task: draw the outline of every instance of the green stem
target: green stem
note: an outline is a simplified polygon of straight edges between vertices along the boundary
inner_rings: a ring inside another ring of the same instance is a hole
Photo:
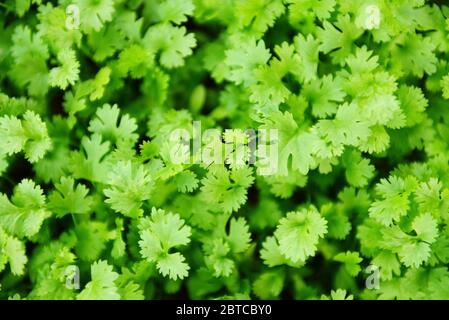
[[[75,215],[73,213],[71,214],[73,222],[75,227],[77,227],[77,223]]]

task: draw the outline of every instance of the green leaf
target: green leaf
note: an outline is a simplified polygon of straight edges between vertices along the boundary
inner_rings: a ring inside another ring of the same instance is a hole
[[[285,273],[280,270],[275,270],[273,271],[268,271],[261,274],[256,280],[253,285],[253,290],[257,297],[261,299],[274,299],[278,298],[284,287]]]
[[[230,251],[229,244],[223,239],[213,239],[211,244],[207,248],[205,251],[205,262],[209,269],[213,271],[213,275],[216,277],[228,277],[234,272],[235,268],[235,263],[228,255]]]
[[[21,87],[26,87],[30,95],[37,96],[42,96],[46,94],[48,89],[48,73],[47,60],[49,57],[48,46],[43,41],[39,34],[32,35],[29,27],[18,26],[15,30],[12,38],[13,44],[11,48],[11,53],[15,62],[10,70],[11,78]]]
[[[88,283],[87,283],[85,288],[78,294],[77,299],[80,300],[119,300],[120,296],[115,281],[118,277],[118,273],[114,272],[112,266],[108,265],[106,261],[100,260],[91,264],[91,274],[92,280]]]
[[[262,259],[267,266],[272,267],[284,264],[286,264],[288,261],[281,252],[280,249],[278,242],[274,236],[270,236],[272,237],[267,237],[262,246],[260,253]]]
[[[271,59],[269,66],[263,65],[254,70],[254,78],[257,82],[250,87],[251,92],[250,99],[251,102],[255,102],[262,108],[277,110],[279,105],[284,102],[290,96],[291,92],[284,83],[284,79],[288,73],[295,75],[299,75],[300,71],[299,67],[300,63],[300,58],[294,51],[294,47],[284,42],[279,46],[276,46],[274,50],[276,54],[279,58],[276,57]]]
[[[118,289],[121,301],[122,300],[144,300],[144,295],[142,290],[139,285],[131,281],[124,286],[119,287]]]
[[[375,167],[369,163],[371,162],[367,159],[362,157],[360,153],[353,151],[351,151],[344,154],[342,159],[344,164],[346,168],[346,178],[350,184],[356,187],[361,187],[366,186],[371,179],[374,175]]]
[[[67,214],[86,214],[91,211],[93,204],[93,199],[88,195],[89,191],[84,185],[80,184],[76,186],[73,178],[69,177],[61,177],[60,183],[54,185],[57,191],[53,191],[49,196],[49,202],[48,206],[51,211],[55,213],[57,217],[62,217]]]
[[[246,1],[242,1],[238,2],[235,11],[238,21],[240,26],[249,28],[259,35],[264,33],[269,27],[273,26],[276,19],[283,13],[285,9],[283,4],[281,0],[250,0]]]
[[[187,263],[184,262],[185,258],[179,252],[175,252],[177,253],[168,254],[158,259],[157,266],[158,271],[164,276],[168,276],[170,279],[174,280],[178,279],[182,279],[188,276],[188,272],[190,268]]]
[[[0,224],[5,230],[7,232],[14,236],[21,237],[31,237],[38,233],[44,220],[50,217],[51,213],[47,210],[45,202],[46,200],[43,194],[43,190],[32,181],[25,178],[22,182],[17,185],[11,198],[11,203],[5,194],[0,194]]]
[[[339,63],[343,63],[344,59],[353,51],[354,45],[354,41],[359,38],[363,31],[351,23],[349,15],[344,16],[340,15],[335,26],[326,20],[323,24],[323,28],[318,30],[317,34],[319,39],[321,40],[320,51],[327,53],[332,52],[330,53],[334,58],[335,62]]]
[[[121,75],[125,76],[129,73],[133,78],[142,78],[145,76],[149,69],[153,67],[154,63],[154,54],[143,47],[139,45],[132,45],[121,51],[117,65],[117,68]]]
[[[106,248],[106,244],[112,237],[106,226],[104,222],[96,221],[88,221],[76,225],[74,230],[75,240],[74,242],[76,255],[82,260],[91,262],[97,260],[105,249]]]
[[[15,3],[15,10],[19,16],[23,16],[30,8],[31,4],[31,0],[16,0]]]
[[[112,20],[112,17],[115,10],[113,0],[101,0],[93,2],[89,0],[74,0],[73,3],[79,7],[79,16],[81,24],[81,28],[86,32],[99,31],[104,24],[105,23]]]
[[[345,239],[351,231],[352,226],[349,220],[347,213],[348,208],[346,208],[338,204],[337,205],[333,205],[331,203],[323,205],[320,209],[321,213],[328,223],[328,237],[339,239]]]
[[[49,84],[60,88],[64,90],[69,85],[73,85],[79,78],[79,62],[76,60],[75,51],[68,49],[62,49],[58,54],[58,60],[62,65],[51,69],[49,75]]]
[[[291,212],[287,213],[286,217],[281,219],[275,233],[275,235],[279,242],[280,253],[290,260],[295,263],[299,261],[304,261],[315,253],[319,239],[323,237],[327,232],[327,222],[312,205],[311,207],[295,212]]]
[[[157,7],[157,11],[160,21],[169,22],[169,21],[179,25],[187,20],[187,16],[191,16],[195,7],[191,0],[168,0],[163,2]]]
[[[394,221],[399,221],[400,218],[406,214],[409,209],[409,196],[412,191],[410,186],[413,186],[415,182],[412,180],[406,180],[393,176],[389,180],[385,179],[381,179],[381,181],[376,187],[376,192],[384,198],[384,199],[373,202],[369,210],[370,216],[382,223],[389,226]]]
[[[251,240],[249,231],[246,222],[244,218],[237,218],[239,219],[232,218],[230,224],[230,229],[228,237],[228,241],[230,246],[231,251],[235,253],[240,253],[244,252],[249,248]]]
[[[345,289],[338,289],[336,290],[331,290],[331,292],[330,297],[323,295],[321,296],[321,300],[354,300],[353,295],[348,295]]]
[[[195,174],[191,171],[185,171],[178,174],[174,177],[174,181],[177,187],[178,191],[183,193],[190,192],[194,191],[198,186],[198,180]]]
[[[70,17],[70,16],[64,7],[53,7],[52,3],[47,2],[46,4],[39,6],[38,11],[39,23],[37,27],[42,38],[45,39],[48,44],[57,51],[70,47],[74,44],[78,46],[80,45],[82,34],[77,28],[66,28],[66,22]]]
[[[445,76],[441,79],[441,85],[444,99],[449,99],[449,74]]]
[[[134,144],[139,136],[135,133],[137,126],[135,119],[130,117],[126,114],[119,119],[119,114],[120,112],[117,105],[104,104],[102,108],[97,109],[96,116],[92,121],[91,119],[88,130],[93,133],[101,134],[103,138],[115,142],[121,141],[128,144]]]
[[[254,83],[253,73],[257,66],[265,64],[270,58],[270,52],[265,48],[265,44],[263,40],[257,42],[254,38],[240,43],[236,38],[236,43],[235,47],[228,49],[225,53],[226,58],[225,58],[224,62],[229,69],[227,76],[227,79],[237,84],[243,83],[246,87]]]
[[[344,265],[346,270],[351,276],[355,276],[358,275],[361,270],[360,263],[362,262],[362,258],[360,257],[358,252],[352,252],[348,251],[346,252],[337,254],[334,258],[335,261],[342,262]]]
[[[184,224],[184,220],[180,219],[179,215],[152,207],[151,217],[145,217],[140,219],[139,228],[140,239],[139,243],[141,255],[149,261],[156,263],[157,268],[163,276],[169,276],[172,280],[182,279],[188,275],[189,266],[184,262],[185,258],[179,253],[169,253],[169,250],[179,246],[186,245],[190,242],[191,228]]]
[[[147,169],[142,165],[137,165],[128,161],[121,161],[112,167],[107,183],[110,186],[103,191],[107,198],[105,202],[111,205],[114,210],[126,216],[135,218],[141,216],[143,212],[141,208],[142,202],[149,199],[154,187],[154,183]]]
[[[324,20],[330,18],[330,14],[333,12],[336,2],[335,0],[324,0],[317,2],[313,0],[287,0],[286,3],[289,4],[289,12],[291,19],[295,20],[305,14],[310,12],[320,20]]]
[[[32,111],[26,111],[23,116],[23,120],[19,120],[17,117],[9,116],[0,117],[0,134],[3,137],[0,143],[0,154],[6,154],[11,155],[19,152],[23,150],[27,159],[32,163],[36,162],[44,156],[47,151],[51,148],[52,143],[48,135],[47,127],[40,117]]]
[[[317,130],[336,148],[342,145],[348,145],[357,146],[365,142],[371,132],[369,125],[367,120],[362,118],[356,104],[349,104],[345,103],[340,105],[336,114],[335,119],[331,120],[320,120],[316,126]]]
[[[6,263],[9,263],[11,271],[14,275],[22,275],[25,270],[25,265],[28,261],[25,251],[25,246],[23,242],[14,237],[9,235],[0,227],[0,272],[5,268]]]
[[[431,75],[438,69],[436,68],[437,58],[435,54],[435,45],[429,37],[423,37],[418,34],[413,33],[397,43],[391,53],[394,63],[395,69],[402,73],[410,73],[421,78],[424,73]]]
[[[396,254],[388,251],[383,251],[376,256],[372,261],[372,265],[379,266],[382,280],[392,280],[394,275],[399,276],[401,272],[401,266],[397,258]]]
[[[174,68],[184,65],[184,58],[192,54],[192,50],[196,45],[196,40],[192,32],[187,34],[185,27],[177,27],[167,24],[157,24],[159,25],[152,26],[148,29],[144,37],[143,42],[147,49],[155,53],[160,51],[160,64],[167,68]]]
[[[224,212],[232,212],[237,210],[246,202],[247,196],[247,190],[252,184],[254,180],[252,173],[252,169],[248,167],[243,167],[240,169],[234,169],[230,171],[223,167],[217,167],[213,170],[210,170],[205,178],[201,180],[202,185],[201,190],[205,196],[207,201],[218,203]]]
[[[266,123],[260,128],[267,130],[276,129],[278,133],[277,147],[279,151],[277,173],[280,175],[287,175],[290,170],[290,160],[291,162],[291,170],[298,171],[302,174],[307,174],[309,170],[314,164],[314,155],[322,143],[314,133],[305,132],[300,130],[291,113],[287,112],[275,112],[266,119]]]
[[[108,141],[102,142],[102,137],[98,134],[94,134],[90,137],[84,136],[81,140],[81,145],[84,152],[80,150],[72,153],[70,158],[69,169],[74,174],[74,178],[83,179],[99,182],[106,181],[109,168],[105,157],[110,150],[110,144]]]
[[[433,243],[438,236],[438,227],[437,222],[430,213],[425,213],[420,215],[414,219],[412,223],[412,227],[415,231],[419,239],[427,243]]]
[[[314,116],[322,118],[336,113],[337,109],[337,103],[342,102],[345,96],[341,86],[338,82],[338,80],[334,79],[329,75],[324,77],[320,79],[314,79],[309,83],[305,84],[301,93],[306,99],[312,108],[312,112]]]
[[[319,60],[319,48],[320,42],[316,39],[310,33],[306,38],[303,34],[298,34],[295,43],[296,49],[298,53],[301,58],[301,67],[302,71],[299,75],[303,78],[304,82],[308,82],[317,78],[317,72]],[[292,10],[290,10],[290,14],[292,14]]]
[[[24,147],[27,138],[23,129],[21,121],[17,117],[4,116],[0,118],[0,128],[2,137],[1,146],[1,153],[4,154],[9,154],[9,155],[20,152]]]

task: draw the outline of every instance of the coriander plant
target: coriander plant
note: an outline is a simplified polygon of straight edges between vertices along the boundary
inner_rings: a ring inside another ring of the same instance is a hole
[[[449,299],[449,8],[443,1],[401,0],[4,0],[0,4],[0,299]]]

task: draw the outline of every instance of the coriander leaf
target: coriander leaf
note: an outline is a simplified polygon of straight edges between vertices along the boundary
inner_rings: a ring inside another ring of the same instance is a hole
[[[178,25],[186,21],[187,21],[187,16],[191,16],[195,7],[192,0],[167,0],[158,5],[157,10],[158,15],[160,21],[168,22],[170,21]]]
[[[117,105],[104,104],[103,107],[99,108],[96,113],[96,118],[90,121],[90,124],[88,130],[93,133],[101,134],[104,139],[110,140],[113,142],[122,141],[128,144],[134,144],[139,136],[135,133],[137,126],[135,119],[130,117],[126,114],[119,119],[119,114],[120,112]]]
[[[114,272],[112,266],[108,265],[106,261],[100,260],[91,264],[91,275],[92,279],[80,293],[78,294],[77,299],[80,300],[119,300],[120,298],[116,284],[113,282],[118,279],[118,274]]]
[[[360,257],[358,252],[351,252],[350,251],[343,253],[344,252],[337,254],[334,258],[334,260],[337,261],[344,263],[344,265],[346,269],[351,276],[356,276],[361,270],[360,263],[362,262],[362,258]]]
[[[319,239],[327,233],[327,221],[321,217],[318,211],[313,207],[309,207],[309,208],[294,212],[287,213],[286,217],[281,219],[275,233],[275,235],[279,242],[280,251],[286,258],[290,259],[295,263],[299,261],[304,261],[315,253]]]
[[[11,272],[15,275],[22,275],[25,270],[25,265],[28,259],[25,253],[25,246],[23,242],[14,237],[9,235],[0,227],[0,270],[1,272],[9,261]]]
[[[249,248],[251,239],[247,224],[243,217],[238,219],[232,218],[230,224],[230,229],[228,239],[231,251],[235,253],[240,253],[245,251]]]
[[[69,84],[72,85],[79,79],[79,62],[76,60],[75,51],[68,49],[62,49],[58,54],[58,60],[62,65],[51,69],[49,75],[49,84],[52,86],[56,86],[62,89],[66,89]]]
[[[5,194],[0,194],[0,225],[10,234],[21,238],[26,237],[31,237],[38,233],[44,220],[50,217],[50,213],[46,207],[46,199],[40,186],[36,186],[34,182],[25,178],[15,187],[11,202]]]
[[[0,143],[0,154],[6,154],[11,155],[19,152],[23,150],[27,159],[32,163],[36,162],[44,156],[47,151],[51,148],[52,143],[49,137],[46,125],[37,114],[32,111],[26,111],[22,120],[12,116],[6,116],[0,117],[0,133],[3,137]]]
[[[148,29],[143,39],[144,46],[150,51],[155,53],[160,51],[160,63],[167,68],[173,68],[181,66],[184,64],[184,58],[192,54],[192,50],[196,45],[196,40],[192,32],[187,34],[185,27],[177,27],[167,24],[157,24],[159,25],[152,26]]]
[[[79,13],[80,17],[81,27],[84,32],[89,33],[93,31],[99,31],[105,22],[111,21],[115,10],[113,0],[101,0],[97,1],[85,0],[74,0],[73,3],[79,7]]]
[[[141,208],[142,202],[149,199],[153,189],[154,183],[147,169],[142,165],[133,163],[129,161],[120,161],[112,167],[108,180],[107,179],[108,188],[104,189],[104,193],[107,198],[105,202],[111,205],[114,210],[126,216],[135,218],[141,216],[143,212]]]
[[[201,180],[202,185],[201,190],[205,195],[207,201],[218,203],[224,212],[232,212],[238,210],[245,202],[247,198],[247,190],[252,184],[254,180],[252,173],[252,169],[248,167],[244,167],[240,169],[234,169],[230,171],[223,167],[218,167],[215,169],[209,171],[206,177]]]
[[[49,202],[48,206],[51,211],[55,213],[57,217],[62,217],[67,214],[85,214],[91,211],[93,204],[93,199],[88,194],[89,190],[82,184],[75,185],[74,179],[70,177],[61,177],[60,183],[55,184],[56,191],[53,191],[49,196]]]
[[[151,216],[140,219],[139,228],[140,239],[139,244],[141,255],[149,261],[156,263],[157,268],[162,275],[167,276],[172,280],[182,279],[188,275],[189,266],[184,262],[185,258],[178,252],[174,253],[169,253],[169,249],[190,243],[191,228],[185,224],[184,220],[180,219],[179,215],[159,209],[152,208]]]

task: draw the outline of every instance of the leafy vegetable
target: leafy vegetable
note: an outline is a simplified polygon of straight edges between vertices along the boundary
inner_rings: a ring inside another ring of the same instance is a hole
[[[333,0],[54,0],[5,0],[0,5],[0,299],[335,299],[449,299],[449,112],[446,105],[449,98],[449,6],[442,1],[371,0],[367,1]]]

